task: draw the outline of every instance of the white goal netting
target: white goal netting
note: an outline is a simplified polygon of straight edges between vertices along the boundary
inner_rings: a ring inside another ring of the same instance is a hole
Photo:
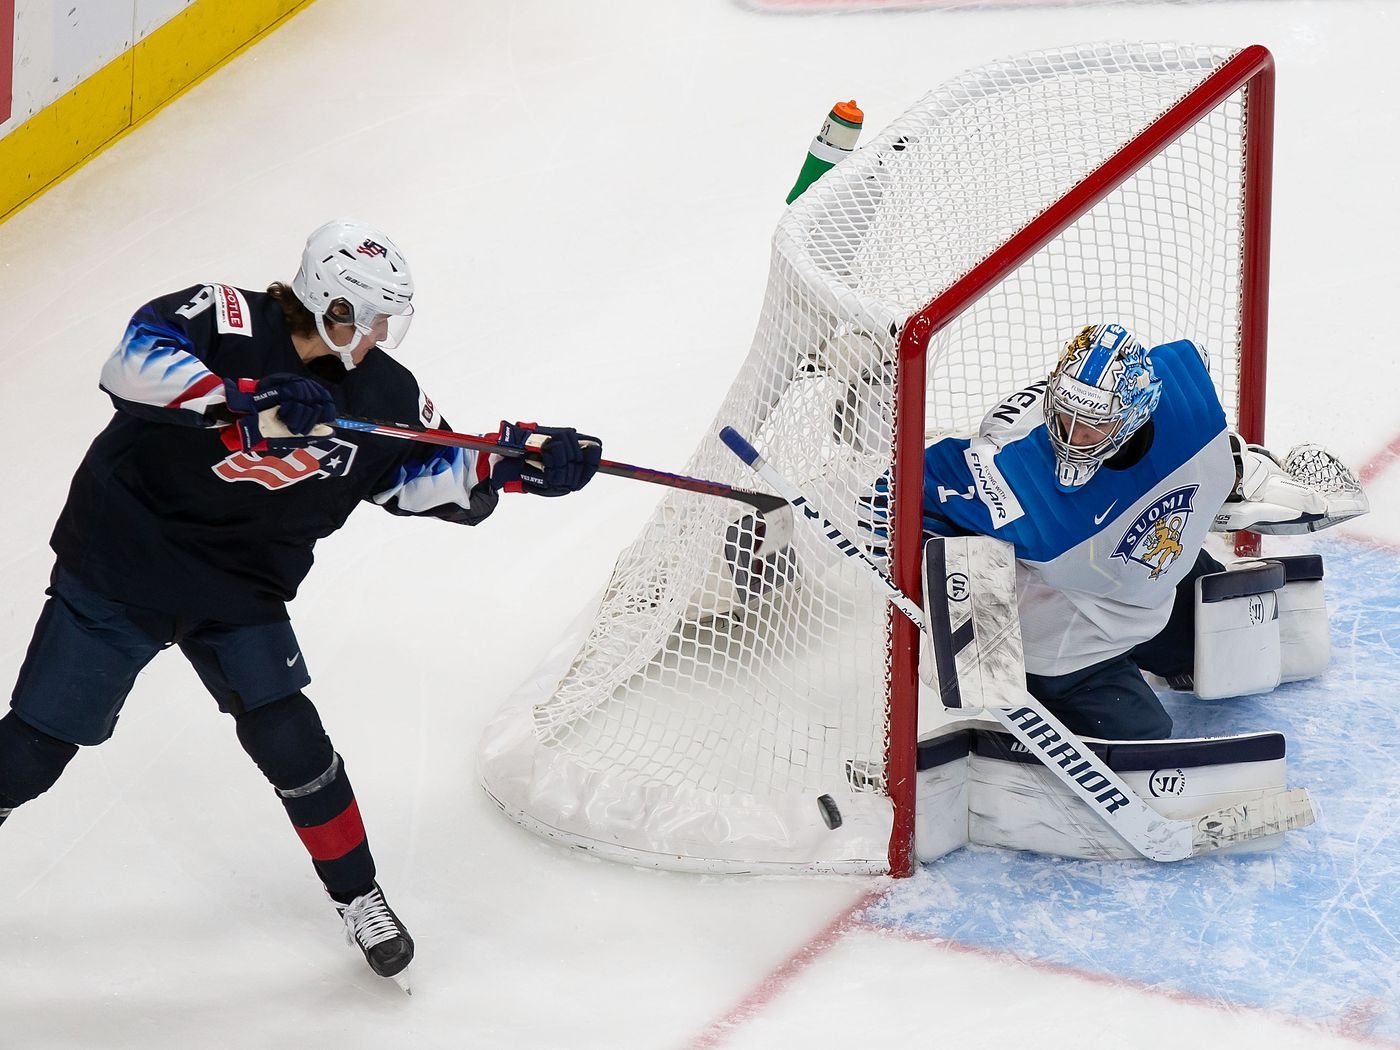
[[[886,776],[891,666],[890,614],[874,587],[811,527],[719,498],[675,491],[620,556],[598,604],[492,723],[481,750],[482,782],[508,815],[537,832],[632,863],[706,871],[887,871],[893,810]],[[899,338],[912,318],[1161,120],[1238,53],[1234,49],[1116,43],[1026,55],[970,72],[934,90],[788,208],[774,236],[769,285],[751,351],[710,429],[732,425],[848,535],[870,537],[871,504],[894,465],[895,399],[917,393],[897,389]],[[1188,336],[1207,348],[1228,411],[1238,411],[1244,95],[1242,87],[1182,131],[1178,138],[1003,278],[990,284],[927,344],[924,432],[969,431],[1000,398],[1046,375],[1067,338],[1091,321],[1120,321],[1148,344]],[[753,489],[756,477],[712,435],[694,453],[684,473]]]

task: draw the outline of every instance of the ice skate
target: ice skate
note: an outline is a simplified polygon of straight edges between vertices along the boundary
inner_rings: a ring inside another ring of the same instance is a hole
[[[371,891],[356,898],[349,905],[337,903],[336,907],[346,925],[347,942],[358,946],[376,974],[394,980],[406,993],[412,994],[406,970],[414,955],[414,942],[402,923],[388,905],[381,890],[376,883]]]

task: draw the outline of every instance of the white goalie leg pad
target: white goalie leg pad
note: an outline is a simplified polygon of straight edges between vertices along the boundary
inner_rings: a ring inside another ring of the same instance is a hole
[[[921,678],[945,707],[976,710],[1017,705],[1025,693],[1025,673],[1019,616],[1016,603],[1014,549],[1007,543],[986,537],[968,536],[926,542],[923,569],[924,612],[930,629],[923,637],[920,665]],[[952,640],[957,655],[951,659],[932,639],[941,633]]]
[[[1142,859],[1143,854],[1026,747],[991,720],[962,718],[939,734],[926,735],[920,743],[915,854],[929,860],[967,843],[1090,859]],[[1024,663],[1014,589],[1014,555],[1009,545],[982,536],[932,541],[925,546],[924,589],[928,636],[952,639],[952,646],[925,645],[921,670],[931,706],[938,701],[971,715],[985,707],[1014,706],[1025,697]],[[1152,810],[1171,820],[1195,820],[1220,809],[1276,795],[1285,788],[1284,741],[1279,733],[1200,740],[1117,742],[1082,740]],[[1232,589],[1263,589],[1272,604],[1286,571],[1275,563],[1253,572],[1224,573]],[[1266,850],[1281,844],[1283,834],[1268,834],[1230,848],[1238,850]],[[1279,673],[1275,639],[1273,674]],[[1234,586],[1249,579],[1251,587]]]
[[[1018,742],[1004,732],[973,731],[968,776],[968,840],[976,844],[1083,859],[1142,860],[1136,852]],[[1126,742],[1084,741],[1156,811],[1171,819],[1188,819],[1281,790],[1286,784],[1285,741],[1281,734],[1270,732],[1218,738]],[[1281,832],[1227,847],[1229,852],[1253,852],[1277,848],[1285,838]]]
[[[1279,627],[1281,650],[1281,682],[1288,682],[1311,678],[1324,672],[1330,661],[1330,628],[1323,586],[1323,560],[1321,555],[1302,555],[1268,559],[1284,566],[1285,584],[1278,593]]]
[[[1278,592],[1284,585],[1286,574],[1284,566],[1272,561],[1242,563],[1223,572],[1205,575],[1196,579],[1194,694],[1205,700],[1267,692],[1278,686],[1281,676],[1281,647]]]
[[[929,863],[969,842],[969,775],[972,734],[964,729],[921,738],[918,745],[915,821],[915,855],[918,863]]]

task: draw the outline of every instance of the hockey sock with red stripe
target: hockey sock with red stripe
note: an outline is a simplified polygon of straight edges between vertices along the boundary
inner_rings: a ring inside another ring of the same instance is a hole
[[[300,692],[235,716],[239,742],[272,784],[326,889],[334,899],[344,904],[373,887],[376,870],[351,784],[310,699]]]
[[[355,797],[339,756],[335,754],[330,768],[319,778],[299,788],[279,789],[278,793],[295,830],[312,859],[313,865],[332,898],[345,904],[373,888],[376,871]]]

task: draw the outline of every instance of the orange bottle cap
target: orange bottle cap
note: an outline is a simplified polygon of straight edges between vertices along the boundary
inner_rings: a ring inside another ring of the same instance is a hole
[[[863,124],[863,113],[855,100],[850,100],[836,103],[833,107],[832,112],[841,119],[853,124]]]

